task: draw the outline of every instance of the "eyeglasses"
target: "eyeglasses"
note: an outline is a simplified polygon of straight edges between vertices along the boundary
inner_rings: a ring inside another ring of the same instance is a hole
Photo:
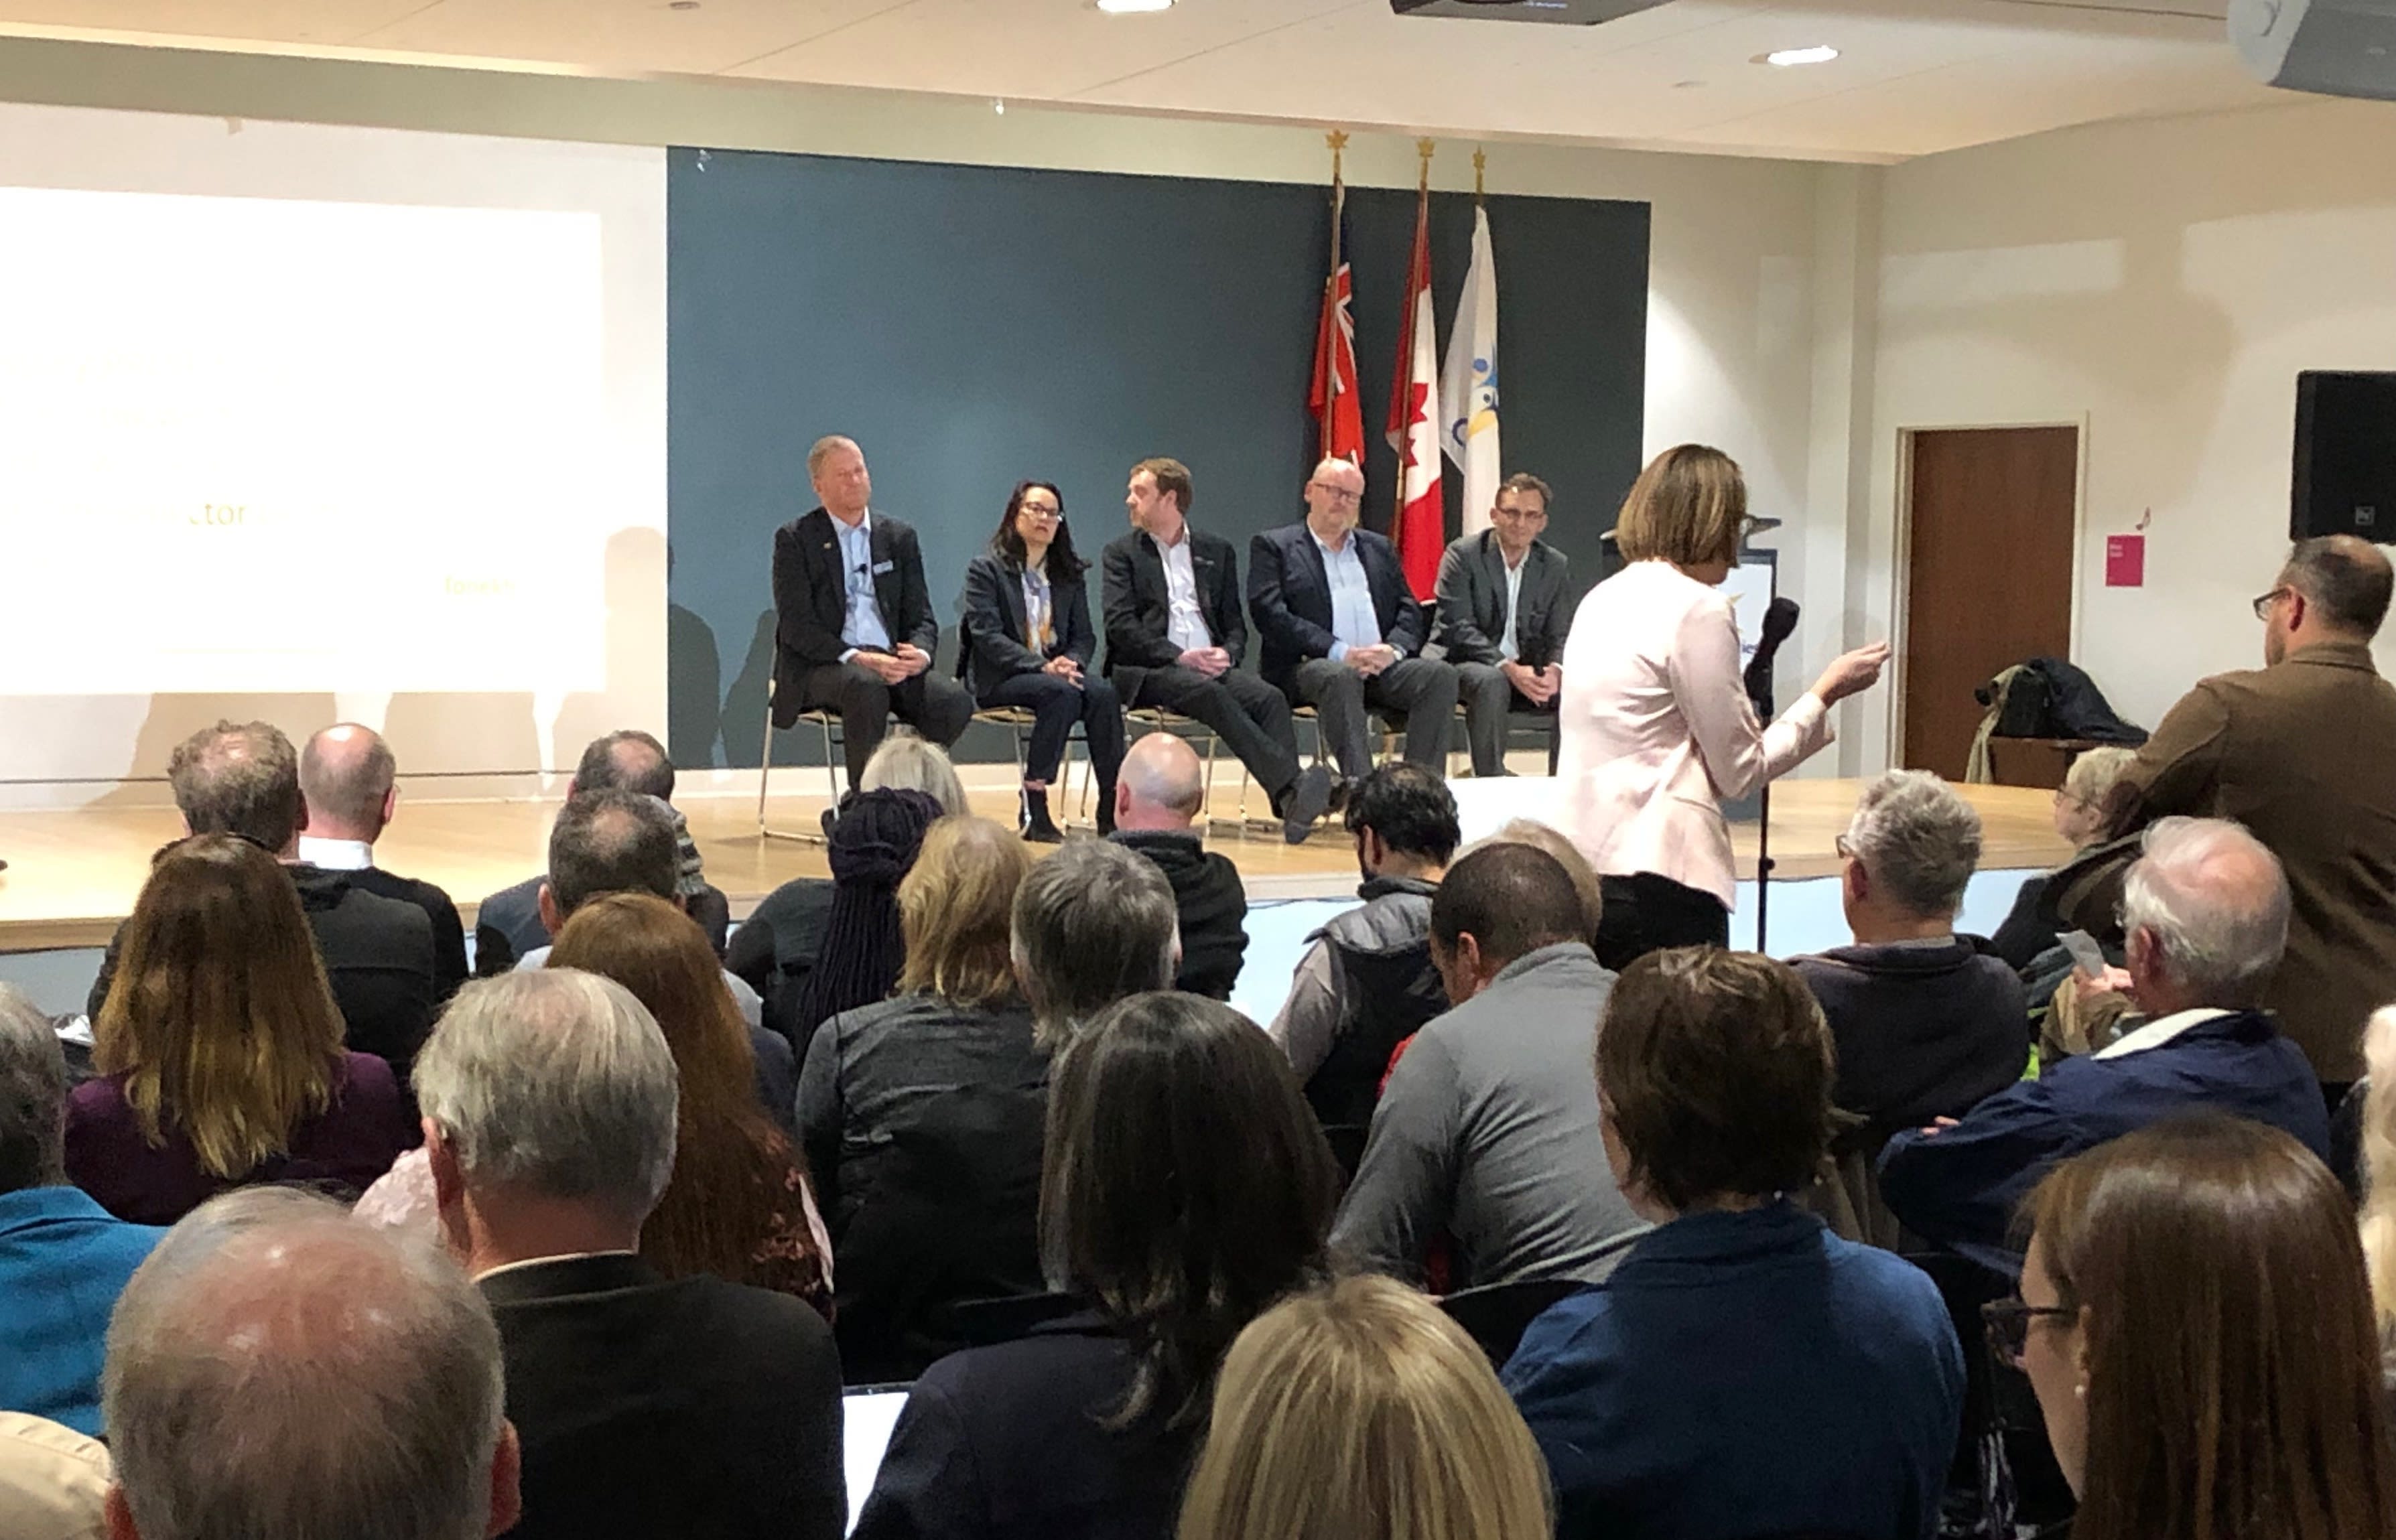
[[[2270,618],[2272,607],[2277,601],[2293,591],[2281,585],[2257,597],[2252,603],[2252,609],[2256,619],[2268,622]]]
[[[1834,851],[1843,859],[1856,859],[1856,854],[1847,837],[1844,832],[1834,836]]]
[[[1362,492],[1329,484],[1315,482],[1310,484],[1311,488],[1324,494],[1331,500],[1337,502],[1353,503],[1361,501]]]
[[[2003,1363],[2016,1368],[2021,1368],[2031,1321],[2040,1318],[2077,1318],[2078,1309],[2068,1307],[2036,1307],[2017,1298],[1984,1303],[1980,1308],[1989,1348]]]
[[[1058,519],[1062,518],[1061,510],[1058,508],[1035,504],[1026,503],[1018,507],[1018,515],[1037,519]]]

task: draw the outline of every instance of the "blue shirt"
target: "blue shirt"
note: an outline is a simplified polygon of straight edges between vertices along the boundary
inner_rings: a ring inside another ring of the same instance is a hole
[[[1566,1297],[1534,1321],[1501,1375],[1546,1457],[1558,1497],[1558,1540],[1738,1540],[1767,1533],[1832,1533],[1866,1540],[1923,1540],[1937,1532],[1941,1494],[1958,1436],[1965,1381],[1962,1353],[1942,1299],[1926,1275],[1894,1255],[1841,1240],[1789,1201],[1745,1213],[1692,1213],[1648,1232],[1605,1282]]]
[[[166,1232],[162,1228],[119,1221],[76,1187],[53,1186],[0,1193],[0,1410],[28,1413],[57,1421],[90,1437],[102,1436],[99,1389],[109,1316],[131,1274]]]
[[[846,595],[846,613],[841,638],[850,649],[888,651],[892,642],[880,612],[873,580],[870,511],[852,528],[835,517],[832,521],[841,550]]]
[[[1334,551],[1310,531],[1324,561],[1331,599],[1333,633],[1336,639],[1330,657],[1335,660],[1343,659],[1351,647],[1379,645],[1382,637],[1370,588],[1352,531],[1338,551]]]

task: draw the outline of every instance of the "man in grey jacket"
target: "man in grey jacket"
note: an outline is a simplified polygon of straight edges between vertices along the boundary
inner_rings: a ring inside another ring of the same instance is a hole
[[[1504,751],[1510,712],[1539,712],[1554,718],[1561,689],[1561,658],[1574,612],[1567,557],[1537,538],[1547,525],[1550,487],[1537,476],[1519,472],[1506,480],[1497,497],[1488,529],[1458,538],[1447,548],[1439,569],[1434,641],[1457,668],[1475,777],[1505,775]],[[1551,724],[1550,769],[1552,774],[1556,743]]]
[[[1398,1060],[1373,1119],[1362,1162],[1334,1227],[1332,1245],[1368,1268],[1419,1281],[1433,1245],[1447,1237],[1450,1288],[1546,1278],[1602,1281],[1644,1227],[1606,1175],[1593,1064],[1595,1029],[1614,980],[1584,941],[1579,902],[1564,868],[1533,845],[1502,843],[1483,846],[1450,868],[1431,904],[1431,950],[1455,1007],[1422,1029]]]

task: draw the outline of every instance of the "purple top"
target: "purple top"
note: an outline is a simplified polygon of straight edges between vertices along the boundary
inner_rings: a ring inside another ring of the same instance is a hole
[[[87,1082],[71,1092],[66,1113],[65,1162],[69,1178],[118,1218],[140,1224],[169,1225],[219,1192],[260,1182],[330,1185],[351,1199],[383,1174],[418,1137],[406,1103],[386,1061],[371,1055],[347,1053],[338,1072],[329,1107],[294,1126],[286,1153],[271,1157],[238,1180],[220,1179],[203,1171],[187,1135],[169,1125],[162,1146],[150,1145],[125,1094],[122,1074]]]

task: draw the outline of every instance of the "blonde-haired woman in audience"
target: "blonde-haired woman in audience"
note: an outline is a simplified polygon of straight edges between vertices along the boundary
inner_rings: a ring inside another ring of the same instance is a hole
[[[879,790],[912,790],[932,796],[946,816],[965,815],[970,812],[963,786],[945,750],[904,726],[893,730],[869,759],[859,777],[859,792]]]
[[[391,1066],[377,1056],[344,1051],[343,1029],[295,886],[272,854],[239,835],[211,834],[184,839],[162,852],[120,936],[119,965],[94,1028],[96,1078],[73,1091],[66,1109],[65,1158],[69,1177],[121,1219],[166,1226],[218,1192],[256,1182],[313,1182],[356,1193],[381,1176],[417,1133]]]
[[[1225,1360],[1215,1395],[1210,1427],[1182,1505],[1177,1540],[1543,1540],[1552,1533],[1544,1464],[1528,1429],[1475,1343],[1425,1295],[1384,1277],[1355,1277],[1290,1298],[1256,1319],[1238,1337]]]
[[[2107,825],[2106,807],[2123,772],[2136,761],[2134,750],[2106,746],[2085,751],[2074,759],[2053,797],[2051,814],[2054,830],[2078,852],[2102,841]],[[2057,927],[2040,916],[2040,909],[2052,874],[2039,874],[2024,881],[2010,912],[1991,939],[1992,950],[2017,970],[2030,970],[2040,957],[2058,945]]]
[[[641,1230],[641,1255],[669,1278],[705,1274],[795,1295],[830,1318],[832,1308],[831,1250],[791,1140],[758,1104],[753,1044],[703,932],[679,907],[651,894],[626,892],[600,896],[578,908],[557,936],[547,965],[590,972],[623,985],[656,1018],[677,1067],[680,1089],[675,1155],[671,1182]]]
[[[2361,1128],[2360,1160],[2363,1194],[2361,1236],[2378,1334],[2384,1377],[2396,1387],[2396,1005],[2375,1011],[2363,1036],[2367,1082]]]

